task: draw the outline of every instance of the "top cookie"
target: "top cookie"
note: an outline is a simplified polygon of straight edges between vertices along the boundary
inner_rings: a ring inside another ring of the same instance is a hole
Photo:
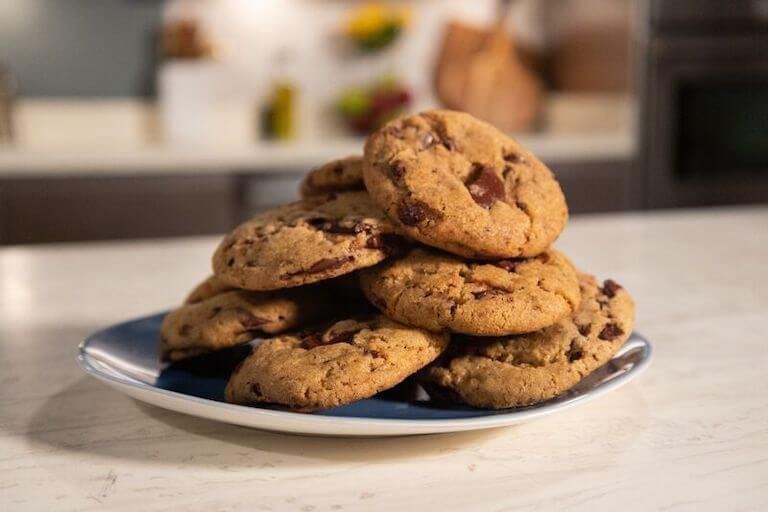
[[[424,371],[420,378],[430,394],[436,397],[445,397],[477,407],[502,408],[528,405],[550,399],[568,390],[589,374],[607,362],[625,342],[631,333],[634,319],[634,304],[628,293],[614,281],[606,280],[601,287],[591,275],[580,275],[581,303],[575,313],[551,326],[533,333],[500,338],[471,338],[453,343],[444,359]]]
[[[550,249],[533,258],[495,261],[491,262],[466,261],[436,250],[414,249],[406,257],[364,270],[361,274],[361,287],[371,302],[392,318],[401,322],[435,331],[445,330],[479,336],[497,336],[535,331],[544,328],[573,313],[580,300],[579,285],[576,272],[569,260],[561,253]]]
[[[365,190],[362,174],[362,156],[350,156],[345,158],[334,160],[314,169],[307,174],[300,184],[300,194],[302,198],[306,198],[333,193],[348,191],[360,191]]]
[[[239,226],[223,240],[213,256],[214,273],[220,281],[234,287],[252,290],[267,290],[298,286],[331,278],[373,265],[383,260],[400,241],[393,233],[394,228],[378,207],[374,205],[366,192],[349,192],[330,198],[313,198],[276,208],[257,215]]]
[[[489,259],[536,256],[558,237],[568,218],[566,202],[559,185],[548,168],[531,153],[490,125],[467,114],[450,111],[429,111],[390,122],[370,137],[366,143],[363,170],[365,184],[373,199],[406,234],[422,242],[468,258]]]

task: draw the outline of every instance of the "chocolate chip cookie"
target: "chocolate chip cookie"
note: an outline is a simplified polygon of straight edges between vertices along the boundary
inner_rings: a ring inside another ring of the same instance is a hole
[[[219,280],[215,275],[211,275],[198,285],[189,293],[184,302],[186,304],[193,304],[198,303],[204,300],[228,291],[236,290],[237,289]]]
[[[374,200],[407,235],[422,242],[468,258],[493,259],[534,256],[545,250],[558,236],[566,224],[568,214],[565,199],[559,185],[548,168],[531,153],[490,125],[467,114],[450,111],[429,111],[390,122],[368,139],[365,147],[363,174],[366,186]]]
[[[579,283],[575,269],[562,253],[550,249],[533,258],[499,260],[491,262],[467,261],[439,251],[418,248],[413,250],[404,258],[361,271],[361,286],[368,299],[389,316],[397,321],[435,331],[449,331],[480,336],[497,336],[530,332],[544,328],[573,313],[578,306],[580,298]]]
[[[167,314],[161,326],[160,355],[163,360],[175,361],[246,342],[259,335],[280,333],[286,330],[317,321],[326,315],[338,313],[342,306],[338,305],[329,287],[324,284],[270,292],[259,292],[240,290],[224,290],[212,293],[215,278],[207,280],[193,291],[185,304]],[[206,286],[207,297],[199,291]]]
[[[421,373],[419,377],[430,394],[438,398],[447,398],[476,407],[497,409],[528,405],[544,401],[562,394],[611,358],[631,334],[634,318],[634,304],[628,293],[614,281],[606,280],[601,287],[592,276],[580,275],[581,304],[573,315],[537,332],[515,336],[491,339],[476,338],[454,342],[441,360]]]
[[[302,198],[306,198],[333,193],[348,191],[361,191],[365,190],[362,174],[362,156],[350,156],[345,158],[334,160],[314,169],[307,174],[300,184],[300,194]]]
[[[279,404],[296,410],[307,411],[338,406],[369,397],[394,386],[436,358],[448,346],[448,336],[401,325],[381,315],[366,318],[342,320],[328,327],[298,334],[278,336],[261,342],[232,374],[225,391],[227,401],[240,404],[253,404],[262,403]]]
[[[378,263],[399,246],[400,240],[394,233],[394,227],[374,204],[366,192],[349,192],[330,197],[311,198],[261,213],[238,227],[223,240],[213,256],[214,273],[220,281],[234,287],[253,290],[267,290],[298,286],[339,276]]]

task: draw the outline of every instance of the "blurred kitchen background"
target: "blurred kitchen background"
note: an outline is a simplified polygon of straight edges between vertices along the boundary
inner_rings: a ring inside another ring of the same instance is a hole
[[[540,156],[556,173],[565,190],[573,213],[768,202],[768,0],[425,0],[381,2],[321,0],[1,0],[0,5],[0,244],[192,235],[223,232],[253,212],[296,198],[297,181],[309,169],[330,159],[360,152],[365,134],[394,115],[439,106],[465,110],[496,124]]]

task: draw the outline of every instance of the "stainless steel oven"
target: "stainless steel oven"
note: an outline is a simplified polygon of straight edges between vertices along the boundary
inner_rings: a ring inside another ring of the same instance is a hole
[[[768,201],[768,0],[652,0],[645,3],[646,30],[642,37],[641,126],[641,155],[635,184],[641,192],[638,196],[646,207],[688,206]]]

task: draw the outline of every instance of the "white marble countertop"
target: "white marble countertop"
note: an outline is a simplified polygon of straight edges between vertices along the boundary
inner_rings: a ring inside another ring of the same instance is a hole
[[[76,344],[97,327],[171,306],[207,271],[213,238],[8,248],[0,250],[0,510],[295,510],[299,511],[392,510],[767,510],[768,504],[768,349],[765,324],[768,305],[768,207],[574,218],[558,244],[582,268],[623,283],[637,299],[637,329],[655,343],[655,360],[646,374],[622,389],[595,402],[529,424],[483,432],[387,439],[324,439],[266,433],[185,416],[135,402],[80,372],[75,363]]]

